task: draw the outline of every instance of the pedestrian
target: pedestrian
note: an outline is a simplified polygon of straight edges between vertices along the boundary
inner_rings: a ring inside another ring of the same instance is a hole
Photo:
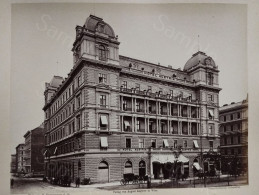
[[[14,183],[14,179],[12,177],[11,182],[11,188],[13,188]]]
[[[80,183],[80,177],[77,177],[76,182],[76,187],[79,187]]]

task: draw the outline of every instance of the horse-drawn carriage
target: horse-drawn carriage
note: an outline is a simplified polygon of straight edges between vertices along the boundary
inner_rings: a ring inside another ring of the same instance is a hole
[[[135,175],[132,173],[126,173],[128,174],[123,174],[123,180],[122,178],[120,182],[122,186],[123,185],[130,184],[131,181],[131,184],[146,183],[144,182],[148,181],[148,177],[147,175],[145,176],[139,177],[141,176]]]
[[[71,186],[71,182],[72,182],[69,176],[65,175],[65,176],[58,177],[54,178],[55,177],[51,178],[50,183],[54,185],[57,185],[69,187]]]

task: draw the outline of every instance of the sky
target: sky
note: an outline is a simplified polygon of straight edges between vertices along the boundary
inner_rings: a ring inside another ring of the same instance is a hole
[[[163,4],[159,5],[145,4],[71,4],[13,4],[11,15],[12,19],[11,52],[11,119],[11,152],[15,153],[15,147],[24,141],[23,135],[29,130],[36,128],[45,120],[43,111],[45,82],[49,82],[54,75],[65,77],[73,66],[72,44],[75,38],[75,25],[83,26],[87,17],[92,14],[102,18],[113,28],[120,42],[119,54],[122,55],[166,66],[170,65],[174,68],[183,68],[188,59],[198,50],[203,51],[214,59],[220,71],[219,76],[219,84],[222,89],[219,96],[220,106],[245,99],[247,94],[247,10],[245,5],[223,4]]]

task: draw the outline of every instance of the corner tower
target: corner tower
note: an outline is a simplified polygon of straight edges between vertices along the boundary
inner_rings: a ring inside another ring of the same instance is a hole
[[[119,47],[118,36],[116,36],[111,26],[103,21],[103,19],[92,15],[90,15],[86,20],[85,24],[82,26],[76,26],[76,39],[73,45],[72,49],[74,57],[74,66],[78,59],[83,58],[102,61],[103,62],[119,65]]]
[[[203,138],[209,140],[209,148],[217,148],[219,145],[219,134],[218,130],[219,112],[219,92],[220,90],[218,82],[218,74],[219,72],[218,67],[215,62],[211,57],[206,55],[204,52],[198,51],[197,53],[193,54],[191,58],[187,61],[184,67],[184,71],[190,75],[190,79],[194,84],[197,99],[200,101],[200,112],[201,134]]]

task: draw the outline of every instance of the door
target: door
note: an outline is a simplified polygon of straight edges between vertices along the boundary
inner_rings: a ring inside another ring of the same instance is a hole
[[[98,183],[105,183],[109,182],[109,167],[107,162],[103,161],[99,164],[97,178],[97,180]]]

